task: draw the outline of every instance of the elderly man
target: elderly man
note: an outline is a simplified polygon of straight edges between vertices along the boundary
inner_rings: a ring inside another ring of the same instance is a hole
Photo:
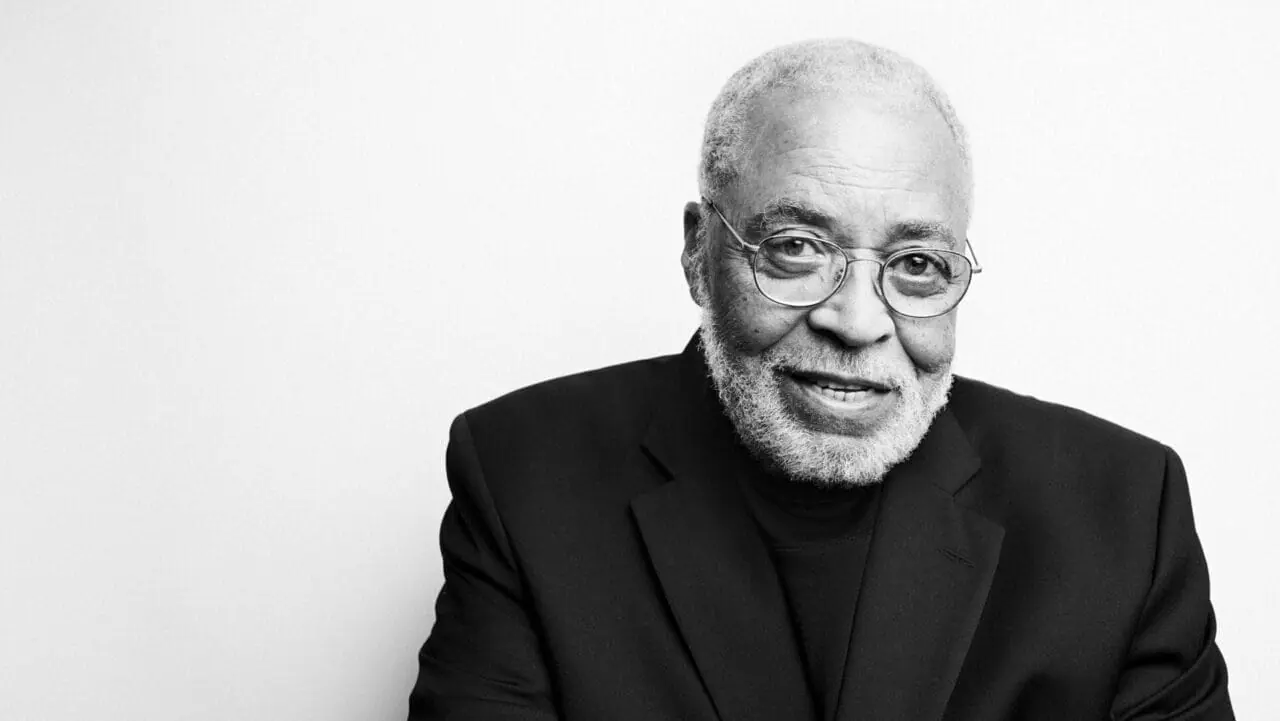
[[[1168,447],[1094,417],[951,374],[957,307],[980,268],[966,235],[971,209],[971,168],[963,129],[944,95],[918,66],[886,50],[847,40],[785,46],[755,59],[730,79],[708,116],[701,168],[701,200],[685,207],[683,269],[704,322],[683,354],[603,369],[526,388],[461,415],[454,424],[446,463],[453,497],[441,530],[445,580],[410,702],[412,719],[753,720],[1231,719],[1225,664],[1216,646],[1208,578],[1180,460]]]

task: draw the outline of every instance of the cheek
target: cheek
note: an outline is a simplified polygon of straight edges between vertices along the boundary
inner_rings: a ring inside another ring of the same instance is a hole
[[[753,276],[744,263],[727,263],[715,262],[711,274],[711,309],[717,321],[726,333],[727,340],[740,351],[753,355],[765,351],[784,337],[802,318],[802,314],[769,301],[761,295],[755,286]]]
[[[897,326],[897,336],[904,350],[915,366],[922,371],[932,374],[940,373],[949,366],[954,356],[955,342],[956,314],[953,312],[941,317],[926,319],[899,319]]]

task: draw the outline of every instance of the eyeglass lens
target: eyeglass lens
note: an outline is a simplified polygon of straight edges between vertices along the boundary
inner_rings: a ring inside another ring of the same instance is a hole
[[[780,303],[797,306],[817,304],[825,300],[837,289],[846,270],[846,256],[838,247],[824,241],[800,236],[777,236],[763,241],[753,263],[757,284],[762,293]],[[963,254],[950,251],[918,249],[889,258],[880,277],[882,298],[894,311],[907,316],[927,317],[945,314],[958,303],[965,293],[972,275],[972,265]]]

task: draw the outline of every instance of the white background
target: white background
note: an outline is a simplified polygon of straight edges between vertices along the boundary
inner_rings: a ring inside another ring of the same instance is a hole
[[[961,310],[960,372],[1109,417],[1172,445],[1186,461],[1240,718],[1280,718],[1273,686],[1280,669],[1276,443],[1280,163],[1275,3],[965,2],[582,3],[84,2],[0,0],[0,719],[401,719],[441,578],[435,535],[447,497],[442,467],[447,425],[457,412],[526,383],[598,365],[679,351],[697,321],[678,268],[681,204],[693,198],[702,118],[720,84],[746,59],[779,43],[812,36],[852,35],[897,49],[923,63],[949,91],[973,138],[978,193],[972,240],[986,268]]]

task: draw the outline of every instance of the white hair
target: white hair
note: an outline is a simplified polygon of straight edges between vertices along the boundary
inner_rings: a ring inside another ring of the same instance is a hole
[[[700,191],[704,197],[712,197],[738,179],[744,158],[757,130],[750,123],[753,107],[761,97],[776,90],[787,89],[810,93],[828,91],[865,93],[913,103],[925,103],[937,109],[948,127],[959,151],[965,186],[963,190],[966,218],[971,212],[972,172],[970,155],[966,134],[947,97],[922,67],[892,51],[853,39],[822,39],[804,41],[775,48],[752,60],[732,75],[713,103],[706,121],[699,172]]]

